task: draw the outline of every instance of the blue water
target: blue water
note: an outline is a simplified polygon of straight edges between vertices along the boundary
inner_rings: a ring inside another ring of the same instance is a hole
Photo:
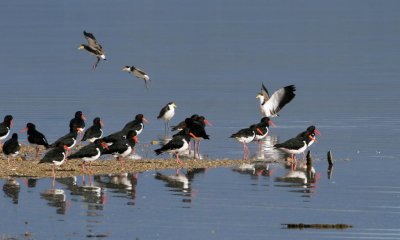
[[[65,209],[50,206],[41,193],[52,188],[50,179],[39,179],[35,187],[27,187],[25,179],[15,179],[20,185],[17,205],[6,193],[0,202],[1,216],[0,233],[6,236],[19,237],[25,232],[31,232],[34,239],[103,237],[111,239],[137,238],[142,239],[241,239],[269,237],[276,239],[340,239],[347,238],[370,239],[400,239],[398,210],[399,186],[398,170],[399,99],[399,46],[400,34],[398,30],[400,3],[396,1],[200,1],[70,1],[63,3],[40,1],[0,2],[0,80],[1,84],[0,115],[14,115],[14,131],[18,132],[28,122],[35,123],[51,142],[67,132],[69,121],[78,109],[86,114],[88,127],[94,117],[102,117],[106,134],[118,130],[138,113],[143,113],[150,122],[140,136],[139,154],[145,157],[155,157],[147,143],[163,135],[163,123],[156,118],[161,108],[170,101],[175,101],[178,107],[172,125],[195,113],[205,115],[215,126],[206,128],[212,140],[202,142],[202,154],[211,158],[242,158],[242,146],[228,137],[239,129],[259,121],[258,101],[255,97],[263,82],[271,91],[295,83],[297,90],[295,99],[282,110],[279,117],[273,120],[278,126],[269,130],[274,141],[284,141],[314,123],[323,134],[311,148],[321,178],[313,187],[295,186],[277,181],[275,177],[284,176],[288,170],[277,164],[273,176],[253,176],[237,173],[228,168],[210,169],[194,178],[189,192],[173,190],[154,177],[154,172],[139,173],[135,192],[114,190],[93,180],[93,185],[101,186],[101,193],[87,196],[57,181],[56,186],[65,192]],[[96,58],[76,49],[84,42],[83,30],[92,32],[105,49],[108,61],[100,62],[96,70],[90,69]],[[354,225],[351,230],[283,230],[281,223],[344,223]],[[134,65],[146,71],[152,80],[148,92],[143,82],[120,70],[126,65]],[[335,165],[332,180],[326,178],[326,153],[329,149],[334,153]],[[276,157],[276,152],[267,152],[266,159]],[[20,133],[20,140],[26,144],[26,135]],[[82,176],[77,176],[77,184],[82,187]],[[256,146],[250,145],[251,154],[255,154]]]

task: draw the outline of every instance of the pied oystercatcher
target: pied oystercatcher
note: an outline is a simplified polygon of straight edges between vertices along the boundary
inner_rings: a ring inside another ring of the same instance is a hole
[[[4,143],[2,148],[3,152],[7,157],[8,165],[9,163],[9,157],[16,157],[19,153],[21,146],[18,141],[18,135],[17,133],[13,133],[11,138]]]

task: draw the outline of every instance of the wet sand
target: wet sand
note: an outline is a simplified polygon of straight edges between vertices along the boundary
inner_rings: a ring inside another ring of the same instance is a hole
[[[174,158],[167,159],[169,158],[166,154],[164,159],[143,159],[137,160],[127,159],[120,161],[115,160],[111,155],[107,155],[107,159],[99,159],[93,162],[92,165],[91,172],[89,169],[89,164],[86,164],[86,173],[95,175],[124,173],[129,172],[141,172],[151,170],[176,169],[179,168],[205,168],[228,167],[239,165],[246,162],[242,160],[226,159],[189,159],[181,158],[183,165],[178,164]],[[0,178],[6,178],[10,176],[19,177],[43,178],[52,176],[52,164],[48,163],[43,164],[39,164],[40,157],[42,156],[46,150],[41,149],[37,160],[34,159],[34,148],[27,146],[22,146],[20,153],[15,159],[10,158],[10,163],[7,162],[7,158],[3,155],[2,159],[0,162]],[[56,168],[56,177],[65,177],[81,175],[82,173],[82,160],[78,159],[67,160],[63,165]]]

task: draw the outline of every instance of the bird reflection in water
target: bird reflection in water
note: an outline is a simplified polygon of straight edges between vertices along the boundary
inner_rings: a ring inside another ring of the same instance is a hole
[[[278,136],[271,135],[267,135],[262,141],[261,143],[261,147],[257,153],[257,155],[252,157],[255,159],[259,160],[263,160],[271,162],[276,162],[280,160],[285,154],[280,151],[276,150],[273,146],[278,143]]]
[[[20,185],[18,181],[13,177],[9,177],[6,181],[3,186],[3,192],[6,194],[4,195],[12,199],[13,204],[18,204],[19,195],[20,189]]]
[[[167,187],[171,188],[171,191],[177,192],[176,196],[177,195],[183,197],[182,202],[186,202],[191,203],[197,192],[197,191],[191,188],[191,183],[194,179],[195,175],[204,173],[206,170],[206,168],[196,168],[194,169],[188,169],[185,174],[182,174],[178,168],[175,173],[175,174],[168,175],[157,172],[155,176],[156,179],[161,180],[165,182]]]
[[[138,173],[121,173],[123,174],[118,174],[100,175],[94,176],[94,179],[98,185],[102,187],[110,190],[114,193],[124,193],[130,201],[126,204],[131,205],[135,205],[136,193],[137,193],[136,189],[138,181]]]
[[[271,164],[266,162],[258,161],[259,162],[248,163],[244,163],[240,165],[233,168],[232,170],[239,173],[252,175],[253,176],[272,176],[272,175],[275,171],[275,169],[271,167]]]
[[[67,209],[70,205],[70,202],[67,202],[65,191],[61,189],[52,188],[47,190],[46,190],[40,194],[42,200],[43,199],[44,199],[48,201],[47,205],[53,207],[57,208],[56,213],[59,214],[65,214]]]

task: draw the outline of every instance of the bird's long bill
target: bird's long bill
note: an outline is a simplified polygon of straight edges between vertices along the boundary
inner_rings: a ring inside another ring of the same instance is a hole
[[[84,120],[86,120],[86,117],[82,114],[81,118]]]
[[[29,129],[26,127],[22,129],[21,128],[20,132],[23,133],[27,131]]]
[[[318,135],[320,136],[322,134],[316,129],[313,131]]]
[[[196,137],[192,132],[189,132],[189,134],[192,138],[197,139],[197,135]]]
[[[101,143],[102,147],[108,150],[109,150],[109,148],[107,144],[108,143],[102,142]]]
[[[214,126],[206,119],[204,119],[204,124],[205,124],[209,126]]]
[[[77,128],[77,130],[80,134],[81,133],[83,132],[83,128]]]
[[[68,150],[69,149],[67,145],[65,145],[62,147],[66,150]]]
[[[276,127],[276,124],[271,120],[269,120],[268,124],[271,126]]]
[[[142,120],[144,123],[148,123],[148,120],[144,117],[143,116]]]
[[[132,139],[136,142],[134,143],[139,143],[137,136],[133,136],[133,138]]]
[[[261,134],[262,135],[264,135],[264,133],[258,128],[256,128],[257,132]]]
[[[317,141],[315,137],[311,135],[309,135],[309,138],[315,142],[316,144]]]
[[[104,122],[100,120],[100,123],[101,127],[104,127]]]
[[[13,120],[11,120],[10,123],[10,128],[14,127],[13,126]]]

